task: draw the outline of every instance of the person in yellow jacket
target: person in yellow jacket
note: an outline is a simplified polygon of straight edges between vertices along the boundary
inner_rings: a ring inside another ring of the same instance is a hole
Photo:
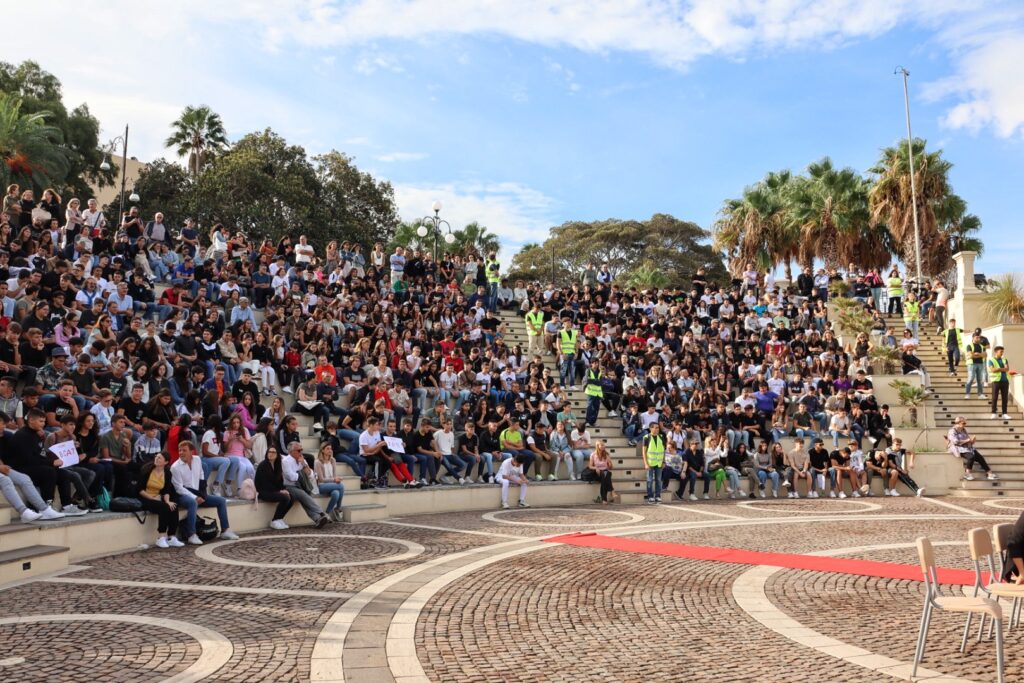
[[[948,371],[950,376],[956,376],[956,367],[958,367],[961,357],[961,349],[964,348],[963,336],[963,330],[957,326],[955,318],[951,318],[948,322],[948,327],[943,330],[943,340],[946,351],[948,366]]]
[[[902,304],[902,299],[904,292],[903,285],[903,281],[899,273],[898,267],[894,267],[890,272],[887,280],[888,312],[889,315],[902,315],[903,311]]]
[[[541,310],[539,301],[535,300],[530,310],[525,315],[525,321],[528,339],[528,346],[527,353],[531,355],[543,355],[543,339],[544,315]]]
[[[992,394],[992,402],[991,406],[992,412],[991,419],[996,419],[1001,416],[1004,421],[1010,419],[1007,410],[1009,387],[1009,377],[1012,372],[1007,359],[1004,356],[1004,346],[994,346],[993,355],[987,362]],[[1002,410],[1001,414],[996,411],[1000,397]]]
[[[566,318],[558,334],[558,346],[560,361],[560,384],[571,391],[576,390],[575,381],[576,368],[575,361],[579,340],[579,333],[570,320]]]
[[[903,304],[903,317],[906,328],[911,330],[912,335],[915,339],[919,339],[919,330],[921,306],[913,292],[906,293],[906,300]]]

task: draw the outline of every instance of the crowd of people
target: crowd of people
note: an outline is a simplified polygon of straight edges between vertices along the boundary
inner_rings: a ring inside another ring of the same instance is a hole
[[[581,479],[598,484],[597,502],[617,502],[608,444],[589,433],[603,410],[643,452],[649,502],[656,503],[673,479],[696,500],[695,486],[739,496],[743,476],[751,480],[750,494],[797,497],[801,479],[808,496],[837,496],[869,494],[872,476],[883,478],[886,495],[895,495],[898,481],[921,495],[910,475],[914,456],[893,438],[888,406],[878,404],[869,375],[868,350],[878,344],[899,347],[905,372],[925,372],[915,353],[922,318],[944,330],[947,293],[940,282],[905,296],[899,273],[807,271],[785,288],[750,264],[730,282],[715,283],[699,268],[689,288],[643,291],[618,285],[608,265],[588,265],[577,282],[547,286],[506,278],[494,253],[443,254],[436,262],[429,251],[346,241],[315,245],[305,237],[255,240],[218,223],[203,231],[190,219],[173,228],[159,211],[146,221],[135,207],[111,221],[93,200],[66,202],[48,188],[40,200],[12,185],[0,214],[0,423],[0,490],[26,521],[48,520],[137,502],[160,519],[158,546],[197,543],[196,508],[217,508],[222,538],[232,539],[225,500],[238,497],[275,503],[273,528],[286,528],[285,515],[296,502],[319,527],[341,518],[345,476],[356,475],[362,488],[497,484],[506,508],[510,486],[518,486],[521,507],[531,482]],[[839,286],[879,322],[871,335],[841,346],[824,306]],[[509,342],[498,309],[517,311],[527,328],[527,348]],[[588,401],[583,415],[576,415],[569,397],[579,387]],[[902,327],[883,315],[883,293],[889,310],[903,315]],[[304,452],[303,436],[319,440],[316,452]],[[311,417],[311,432],[300,429],[297,414]],[[70,462],[64,442],[72,442],[78,462]]]

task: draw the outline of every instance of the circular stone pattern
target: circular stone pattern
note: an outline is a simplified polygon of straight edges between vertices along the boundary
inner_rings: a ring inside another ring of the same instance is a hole
[[[1020,511],[1024,510],[1024,498],[1016,497],[1008,497],[982,501],[982,504],[988,507],[994,508],[1002,510]],[[1017,502],[1017,505],[1006,505],[1003,503],[1011,502]]]
[[[783,514],[829,515],[838,514],[855,514],[883,509],[879,504],[858,499],[812,499],[808,501],[804,499],[794,499],[782,498],[771,502],[752,500],[738,502],[736,506],[761,512],[773,512]],[[809,508],[808,503],[825,502],[828,506]],[[858,506],[854,509],[844,508],[845,504]]]
[[[225,541],[199,546],[195,552],[197,557],[213,563],[262,568],[293,569],[335,568],[372,565],[404,561],[420,555],[426,550],[421,544],[401,539],[358,535],[332,534],[303,534],[244,537],[236,541]]]
[[[614,510],[579,508],[519,508],[485,513],[481,516],[484,520],[496,523],[514,525],[577,528],[584,526],[615,526],[643,521],[645,517],[637,514]],[[507,518],[515,515],[515,520]]]
[[[199,625],[168,619],[130,615],[86,614],[56,614],[52,615],[30,615],[0,619],[0,642],[5,643],[5,654],[0,671],[0,679],[7,681],[64,680],[69,665],[74,667],[74,680],[115,681],[127,683],[157,681],[168,683],[185,683],[204,680],[223,666],[232,657],[232,643],[218,633]]]

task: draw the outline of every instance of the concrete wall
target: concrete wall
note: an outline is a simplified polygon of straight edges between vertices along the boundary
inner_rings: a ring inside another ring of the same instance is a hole
[[[1024,324],[1000,324],[986,327],[982,330],[983,334],[991,343],[993,347],[1000,345],[1005,347],[1004,356],[1010,364],[1010,369],[1018,374],[1010,376],[1010,391],[1015,407],[1024,406],[1024,374],[1021,374],[1024,369]],[[1015,409],[1011,405],[1010,410]]]

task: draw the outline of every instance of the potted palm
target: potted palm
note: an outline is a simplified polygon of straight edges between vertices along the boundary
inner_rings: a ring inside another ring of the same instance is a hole
[[[894,346],[880,345],[875,345],[870,348],[868,353],[872,374],[879,374],[890,375],[895,374],[902,362],[900,350]]]
[[[909,421],[911,427],[919,427],[918,413],[918,409],[925,404],[928,398],[928,392],[922,387],[913,385],[905,381],[896,379],[888,384],[897,391],[899,405],[907,408]]]

